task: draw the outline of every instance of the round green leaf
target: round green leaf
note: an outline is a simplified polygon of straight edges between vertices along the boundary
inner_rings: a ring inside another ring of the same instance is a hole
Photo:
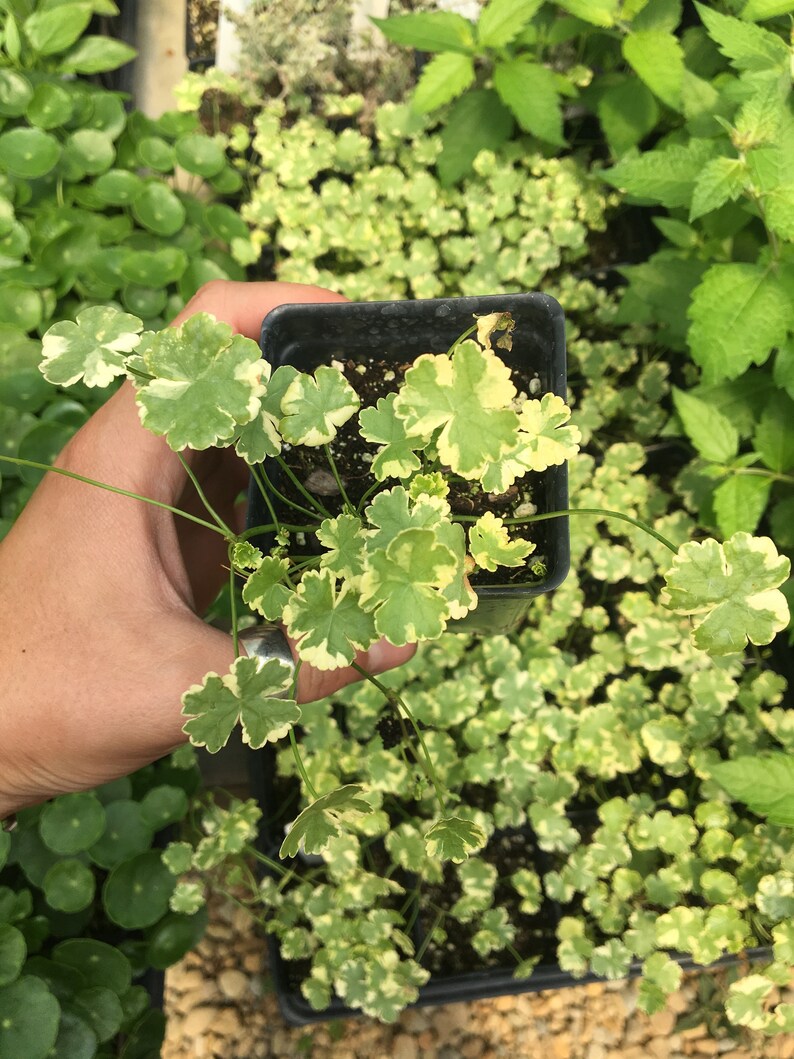
[[[67,913],[75,913],[87,908],[93,900],[95,889],[95,880],[92,871],[77,859],[67,858],[56,863],[47,873],[43,882],[45,899],[52,908]]]
[[[42,412],[40,417],[44,421],[50,421],[63,423],[76,429],[83,425],[89,417],[89,413],[83,405],[79,402],[67,397],[61,397],[48,404]]]
[[[97,797],[92,792],[83,792],[63,795],[45,805],[39,823],[41,837],[49,848],[60,854],[73,854],[87,849],[96,842],[105,829],[105,812]]]
[[[98,1039],[94,1031],[83,1018],[69,1010],[62,1010],[61,1017],[54,1052],[50,1053],[49,1059],[94,1059],[97,1053]]]
[[[188,801],[187,796],[182,788],[166,785],[162,785],[149,790],[141,802],[143,821],[154,830],[160,830],[172,823],[176,823],[184,817],[188,808]]]
[[[7,985],[12,982],[19,976],[25,961],[27,949],[24,937],[20,931],[8,923],[0,924],[0,987]]]
[[[20,458],[50,466],[74,433],[74,426],[66,423],[42,421],[20,441],[18,454]],[[44,475],[44,471],[28,467],[21,467],[19,472],[22,480],[29,484],[37,484]],[[60,850],[56,852],[73,852],[73,850]]]
[[[163,289],[151,288],[130,284],[122,291],[122,301],[126,309],[143,320],[156,316],[163,311],[167,302],[167,292]]]
[[[126,206],[132,203],[143,187],[143,180],[134,173],[120,169],[112,169],[97,178],[93,188],[103,201],[110,205]]]
[[[142,165],[160,172],[170,172],[174,169],[175,159],[174,148],[162,138],[157,136],[149,136],[142,139],[138,144],[136,150],[138,158]]]
[[[29,103],[26,110],[26,117],[31,124],[45,130],[61,127],[72,117],[73,105],[71,94],[60,85],[43,82],[37,86]]]
[[[135,857],[115,867],[104,884],[103,897],[106,910],[110,919],[125,929],[136,929],[151,926],[167,912],[170,897],[175,885],[175,878],[162,863],[159,852],[151,850]]]
[[[57,863],[58,857],[43,844],[36,828],[31,827],[20,831],[15,836],[15,856],[18,863],[27,878],[34,886],[41,887],[45,876],[52,866]]]
[[[229,244],[235,238],[242,238],[247,239],[249,235],[249,228],[236,211],[223,204],[214,204],[207,207],[204,214],[205,223],[211,232]]]
[[[215,279],[229,279],[228,274],[216,263],[206,258],[191,261],[181,278],[179,284],[179,293],[185,301],[189,300],[198,290],[201,286]]]
[[[243,179],[241,174],[236,170],[230,166],[226,166],[220,173],[209,180],[211,185],[220,195],[230,195],[235,193],[241,189],[243,185]]]
[[[73,133],[67,141],[64,153],[64,159],[79,168],[86,175],[95,175],[104,172],[109,169],[115,159],[115,151],[112,140],[107,133],[91,129],[80,129]]]
[[[158,288],[178,280],[188,267],[188,257],[180,248],[168,247],[157,251],[127,251],[121,259],[119,270],[124,280],[137,285],[152,288]]]
[[[19,927],[24,937],[29,954],[39,952],[44,942],[49,936],[50,932],[48,918],[43,915],[35,915],[20,922]]]
[[[147,961],[156,969],[164,970],[177,962],[198,943],[202,936],[207,922],[207,909],[203,909],[191,916],[172,913],[165,917],[152,931],[147,949]]]
[[[58,1030],[60,1006],[45,984],[36,977],[26,976],[0,990],[0,1059],[46,1059],[55,1042]]]
[[[34,331],[42,321],[44,310],[42,299],[38,291],[28,288],[23,284],[16,282],[8,282],[0,285],[0,322],[10,324],[24,331]]]
[[[196,133],[180,137],[175,144],[176,159],[181,167],[190,172],[206,178],[212,177],[219,173],[226,165],[225,151],[218,143],[204,135]]]
[[[26,970],[44,982],[60,1002],[71,1000],[75,993],[85,986],[85,982],[81,973],[74,968],[58,964],[52,960],[42,956],[35,956],[27,961]]]
[[[94,792],[102,804],[107,807],[111,803],[115,801],[126,800],[130,798],[132,793],[132,783],[129,777],[125,776],[111,781],[94,788]]]
[[[0,135],[0,166],[12,175],[26,179],[34,179],[45,175],[53,170],[61,155],[61,147],[57,139],[49,133],[37,128],[17,128]]]
[[[74,999],[72,1006],[73,1012],[88,1023],[101,1043],[114,1037],[121,1027],[123,1019],[123,1013],[119,999],[112,990],[99,986],[92,986],[81,990]]]
[[[0,116],[15,117],[23,114],[33,95],[33,89],[25,77],[15,71],[7,69],[0,69]]]
[[[153,834],[152,829],[144,822],[140,804],[131,800],[119,800],[106,806],[106,826],[103,834],[88,851],[91,859],[101,867],[109,869],[151,848]]]
[[[53,949],[53,960],[58,963],[78,970],[83,976],[86,986],[101,985],[110,989],[120,997],[130,988],[132,975],[131,964],[120,951],[107,943],[87,938],[76,938],[61,942]]]
[[[163,184],[151,181],[134,199],[132,208],[134,217],[146,228],[159,235],[168,236],[175,234],[185,222],[185,210],[182,204],[172,190]]]
[[[37,412],[52,395],[52,388],[37,369],[27,370],[17,371],[4,377],[0,376],[0,403],[21,412]]]
[[[125,128],[127,116],[121,101],[118,97],[102,89],[92,89],[88,92],[91,105],[91,110],[85,121],[81,123],[83,127],[105,132],[113,139],[117,138]]]

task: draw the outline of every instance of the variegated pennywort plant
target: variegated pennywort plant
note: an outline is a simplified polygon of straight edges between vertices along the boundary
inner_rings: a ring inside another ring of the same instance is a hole
[[[178,452],[231,446],[250,466],[273,520],[236,535],[209,507],[206,525],[227,539],[232,581],[242,580],[242,599],[262,618],[284,621],[302,660],[324,670],[355,664],[356,654],[384,636],[394,644],[439,639],[450,620],[465,616],[478,603],[468,579],[475,569],[521,568],[536,546],[515,532],[538,518],[528,493],[521,491],[524,477],[576,456],[580,434],[560,396],[519,393],[498,351],[511,346],[514,321],[506,312],[479,317],[448,351],[417,357],[396,391],[361,410],[357,394],[338,366],[322,365],[311,376],[286,365],[271,372],[256,343],[203,313],[158,333],[144,332],[141,320],[110,307],[92,307],[70,322],[57,324],[44,335],[42,372],[55,385],[104,385],[123,375],[135,385],[142,424]],[[740,650],[748,642],[765,645],[788,623],[788,611],[778,587],[788,575],[788,560],[777,555],[772,541],[739,533],[723,545],[712,540],[675,547],[650,528],[648,532],[678,554],[667,573],[663,600],[674,613],[692,615],[696,647],[718,654]],[[244,740],[254,749],[289,735],[297,758],[293,727],[302,714],[290,692],[292,678],[286,665],[238,657],[226,675],[211,673],[184,694],[185,730],[193,743],[217,752],[239,722]],[[350,818],[372,810],[363,787],[354,783],[319,796],[304,774],[311,801],[294,822],[282,854],[320,852]],[[485,843],[485,833],[476,823],[450,812],[447,794],[407,704],[394,692],[381,688],[400,719],[412,724],[441,814],[424,838],[429,856],[460,862]],[[339,428],[356,416],[363,447],[373,446],[372,487],[357,504],[349,500],[331,447]],[[342,512],[332,516],[293,474],[282,453],[283,445],[323,449],[342,500]],[[491,513],[467,519],[452,513],[448,497],[451,482],[477,482],[485,493],[501,493],[518,482],[523,514],[507,521]],[[272,460],[297,489],[301,500],[288,502],[297,522],[286,524],[277,514],[272,497],[285,498],[269,478],[263,461]],[[317,556],[297,556],[299,535],[315,537],[325,549]],[[267,532],[276,542],[267,554],[252,543]],[[612,514],[639,525],[622,512]]]

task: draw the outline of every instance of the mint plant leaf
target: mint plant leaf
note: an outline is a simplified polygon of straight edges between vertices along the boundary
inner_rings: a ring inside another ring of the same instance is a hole
[[[766,817],[771,823],[794,827],[794,758],[785,753],[771,753],[761,756],[745,756],[713,765],[710,770],[713,777],[734,799],[748,806],[757,815]]]
[[[697,10],[711,37],[716,43],[721,53],[732,61],[738,69],[757,71],[771,69],[784,69],[789,59],[789,50],[784,41],[774,33],[748,22],[721,13],[700,3],[696,3]]]
[[[415,110],[423,114],[429,113],[455,99],[474,83],[475,77],[474,65],[471,56],[455,52],[447,52],[433,57],[423,69],[413,94],[412,103]]]
[[[680,42],[673,33],[655,29],[650,29],[638,32],[630,32],[623,40],[622,46],[623,56],[639,77],[659,99],[675,110],[681,110],[681,96],[684,73],[684,54]]]
[[[494,87],[505,106],[512,112],[523,130],[555,146],[564,144],[561,102],[557,79],[553,71],[541,65],[521,58],[498,61],[494,66],[493,79]]]
[[[766,466],[772,470],[783,473],[794,467],[794,433],[791,428],[794,409],[794,402],[784,394],[775,394],[762,411],[754,436],[754,446]]]
[[[730,461],[738,453],[739,441],[738,432],[732,421],[715,406],[691,393],[673,387],[672,392],[674,405],[688,436],[701,456],[705,459],[723,463]]]
[[[314,377],[302,373],[297,375],[289,385],[281,401],[282,418],[280,424],[280,429],[284,439],[290,443],[316,447],[326,444],[334,438],[338,427],[344,424],[359,408],[359,399],[353,389],[338,369],[322,364],[315,372]]]
[[[777,588],[789,577],[790,563],[787,557],[778,555],[774,543],[767,537],[755,538],[746,533],[737,533],[723,545],[712,539],[701,542],[688,542],[681,547],[665,577],[665,586],[661,599],[664,606],[676,613],[693,616],[694,627],[693,640],[696,646],[714,655],[721,655],[742,651],[747,643],[766,644],[788,625],[789,615],[785,596]]]
[[[613,154],[618,157],[637,144],[656,126],[659,116],[659,107],[653,94],[647,86],[633,76],[626,79],[605,89],[599,98],[597,106],[598,117],[602,128]]]
[[[429,857],[460,863],[486,844],[487,836],[482,827],[470,820],[455,816],[440,818],[425,834],[425,848]]]
[[[49,383],[66,387],[82,380],[88,387],[105,387],[126,371],[126,355],[134,351],[141,340],[142,322],[136,317],[107,306],[91,306],[78,314],[75,322],[64,321],[53,324],[43,336],[41,372]]]
[[[264,392],[262,373],[267,370],[257,343],[240,335],[235,335],[227,324],[218,322],[206,312],[191,317],[178,327],[170,327],[152,336],[143,353],[145,368],[155,378],[141,385],[137,395],[143,425],[154,433],[165,436],[170,447],[178,452],[185,448],[205,449],[232,437],[238,425],[246,424],[259,412],[261,396]]]
[[[723,537],[727,538],[738,532],[754,533],[766,509],[772,483],[771,479],[757,476],[733,474],[715,488],[712,500],[719,530]]]
[[[406,373],[404,384],[394,403],[395,412],[404,421],[407,433],[428,434],[440,428],[436,443],[441,460],[464,478],[476,478],[488,462],[499,458],[514,442],[518,423],[516,414],[508,407],[516,392],[508,369],[492,352],[483,350],[474,341],[465,341],[457,346],[452,356],[425,354],[419,357]]]
[[[281,846],[279,856],[283,858],[296,856],[302,847],[306,854],[320,854],[327,846],[329,841],[340,834],[340,825],[348,818],[370,813],[372,809],[368,802],[359,796],[363,789],[360,785],[348,784],[322,796],[303,809],[293,823]]]
[[[256,658],[240,656],[234,661],[228,674],[222,677],[215,673],[208,673],[201,684],[192,686],[182,697],[183,715],[189,718],[182,728],[194,745],[205,746],[210,753],[215,753],[225,745],[238,719],[243,728],[243,741],[255,749],[283,737],[301,716],[295,701],[281,697],[292,683],[291,667],[276,658],[263,664]]]
[[[285,582],[289,567],[289,560],[268,556],[263,558],[253,573],[248,577],[242,591],[243,601],[270,621],[281,620],[284,608],[292,595],[292,591]]]
[[[618,16],[619,0],[560,0],[559,6],[574,16],[594,25],[604,28],[614,26]]]
[[[624,159],[610,169],[602,173],[603,178],[612,185],[624,190],[633,197],[659,203],[671,209],[690,206],[695,185],[705,164],[716,152],[714,142],[703,139],[692,139],[685,145],[671,145],[658,149],[644,152],[634,157]]]
[[[365,612],[357,596],[345,585],[337,592],[336,579],[328,568],[307,572],[285,608],[283,617],[290,635],[296,639],[300,657],[319,669],[326,670],[338,668],[352,663],[357,649],[367,649],[377,638],[372,615]]]
[[[474,29],[472,23],[460,15],[452,12],[422,12],[383,19],[371,18],[373,22],[391,42],[428,52],[445,52],[449,51],[470,52],[474,46]]]
[[[768,357],[772,348],[783,342],[792,323],[792,307],[789,293],[782,282],[774,273],[760,265],[741,263],[715,264],[707,270],[700,285],[695,289],[688,312],[690,318],[689,343],[693,358],[702,368],[705,383],[737,378],[752,364],[762,364]]]
[[[535,550],[535,544],[520,538],[511,540],[502,519],[487,511],[469,529],[469,545],[471,554],[478,566],[489,571],[495,571],[498,566],[515,567],[523,565],[525,557]]]
[[[690,222],[703,215],[719,208],[729,201],[735,201],[743,191],[748,179],[746,167],[740,160],[723,157],[718,157],[708,162],[696,182],[692,198],[689,218]]]
[[[395,414],[394,405],[397,395],[394,393],[378,399],[376,406],[362,409],[359,415],[360,434],[367,441],[381,446],[371,465],[374,476],[381,482],[388,477],[405,478],[421,468],[421,463],[415,452],[423,449],[430,437],[418,435],[409,435],[406,431],[404,422]]]
[[[481,11],[477,26],[477,39],[479,47],[500,48],[514,40],[533,17],[542,5],[542,0],[490,0]]]
[[[563,463],[578,453],[581,434],[577,426],[566,425],[572,412],[560,396],[548,393],[539,400],[528,400],[521,409],[519,420],[522,432],[520,436],[519,460],[530,470],[540,471]]]
[[[480,151],[487,150],[497,151],[512,135],[515,125],[511,112],[501,101],[494,89],[471,89],[453,104],[441,134],[443,149],[437,163],[441,184],[446,187],[452,185],[470,171],[474,160]]]
[[[368,568],[361,581],[361,606],[375,612],[375,626],[379,634],[398,646],[411,642],[437,638],[444,630],[449,613],[449,604],[440,591],[450,584],[456,572],[455,556],[450,549],[437,542],[435,533],[428,529],[412,528],[401,531],[388,546],[385,552],[376,551],[370,556]]]

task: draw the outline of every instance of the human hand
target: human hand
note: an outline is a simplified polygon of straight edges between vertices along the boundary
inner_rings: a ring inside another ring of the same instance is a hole
[[[0,705],[0,817],[59,793],[88,788],[136,770],[184,742],[180,701],[183,692],[210,671],[227,672],[235,656],[232,638],[199,618],[228,576],[226,542],[217,534],[159,508],[53,473],[46,475],[0,547],[0,613],[5,617],[0,653],[4,687]],[[141,426],[132,386],[126,382],[69,442],[56,463],[59,467],[196,514],[206,515],[177,455]],[[294,284],[213,282],[203,287],[173,323],[178,324],[198,311],[208,312],[246,336],[257,339],[262,318],[279,303],[345,300],[322,288]],[[230,526],[236,523],[235,505],[247,482],[247,468],[229,449],[190,454],[192,468],[213,507]],[[303,663],[299,671],[297,700],[308,703],[360,678],[354,669],[322,673]],[[411,646],[398,648],[382,641],[357,657],[358,664],[375,675],[406,660],[414,653]]]

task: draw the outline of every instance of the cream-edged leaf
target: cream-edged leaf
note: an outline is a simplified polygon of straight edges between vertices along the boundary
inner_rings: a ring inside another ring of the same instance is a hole
[[[318,447],[331,441],[339,428],[358,410],[360,402],[355,392],[339,370],[331,366],[320,365],[313,376],[299,373],[289,385],[281,401],[282,418],[280,424],[280,430],[285,440],[292,444],[300,444],[311,447]]]
[[[247,579],[242,591],[242,598],[250,607],[271,621],[280,620],[285,607],[293,593],[285,582],[290,563],[285,559],[268,556],[262,558],[255,570]]]
[[[358,597],[345,585],[338,591],[335,578],[329,569],[307,572],[285,609],[283,617],[290,635],[297,640],[297,647],[300,657],[318,669],[329,670],[349,665],[353,661],[357,649],[366,650],[377,638],[372,615],[364,611]]]
[[[334,518],[324,520],[316,534],[319,541],[328,551],[321,556],[321,565],[337,576],[351,581],[363,574],[364,562],[365,539],[362,523],[358,517],[348,514],[342,514]]]
[[[103,387],[108,385],[118,376],[125,374],[127,355],[133,352],[141,341],[142,321],[136,317],[109,306],[91,306],[78,314],[75,322],[64,321],[53,324],[43,336],[41,372],[53,385],[70,386],[79,381],[90,387]]]
[[[330,840],[340,834],[340,825],[347,819],[370,813],[373,809],[366,800],[360,797],[363,789],[360,785],[348,784],[326,794],[317,799],[304,809],[293,822],[279,852],[280,857],[295,857],[301,849],[307,854],[321,854]]]
[[[771,539],[738,532],[723,544],[711,539],[683,544],[665,576],[666,585],[661,598],[664,605],[675,613],[691,615],[694,623],[693,639],[696,646],[715,656],[742,651],[748,643],[767,644],[789,624],[789,612],[785,597],[778,587],[789,577],[790,563],[787,557],[779,555]]]
[[[403,486],[396,486],[378,494],[364,512],[369,525],[375,528],[369,532],[367,543],[369,550],[385,549],[392,540],[405,529],[414,528],[433,528],[450,515],[449,503],[442,497],[422,493],[414,500]]]
[[[572,412],[561,397],[548,393],[539,400],[528,400],[522,407],[519,418],[523,433],[521,437],[520,460],[529,470],[540,471],[563,463],[578,453],[581,434],[577,426],[567,424]]]
[[[360,431],[362,437],[367,441],[381,446],[372,463],[372,473],[380,482],[389,477],[404,479],[420,469],[421,463],[415,452],[425,449],[429,436],[409,435],[406,431],[404,422],[395,415],[394,408],[395,394],[390,394],[378,400],[376,406],[362,409],[359,415]]]
[[[137,395],[142,424],[154,433],[165,436],[170,447],[177,451],[187,448],[204,449],[231,438],[239,426],[250,422],[260,409],[260,398],[264,393],[263,374],[268,370],[256,342],[234,333],[227,324],[218,322],[206,312],[191,317],[178,327],[170,327],[153,336],[143,355],[146,369],[154,378],[140,386]]]
[[[502,519],[488,511],[471,526],[469,533],[469,547],[472,557],[480,568],[493,572],[498,566],[513,567],[522,566],[526,557],[535,550],[535,543],[519,538],[511,540]]]
[[[456,816],[439,819],[428,831],[424,837],[427,856],[457,863],[465,861],[470,855],[483,847],[488,839],[482,827],[472,821]]]

